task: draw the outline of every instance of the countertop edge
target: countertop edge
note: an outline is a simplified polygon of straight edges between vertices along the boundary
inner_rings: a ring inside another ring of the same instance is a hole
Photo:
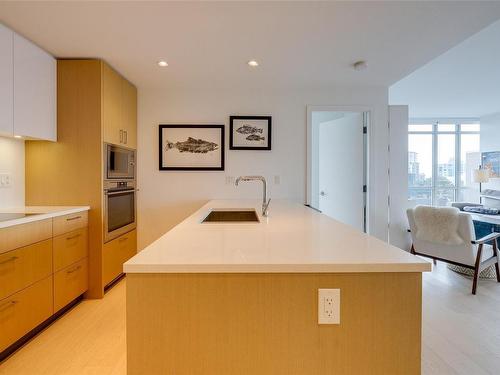
[[[66,215],[90,210],[90,206],[77,206],[79,207],[63,208],[60,210],[47,213],[43,213],[16,219],[8,220],[0,223],[0,229],[6,228],[10,227],[29,223],[43,220]],[[12,213],[17,213],[16,211]]]
[[[424,263],[386,264],[327,264],[323,265],[319,264],[285,264],[281,265],[275,264],[244,264],[246,265],[236,264],[232,265],[224,264],[189,265],[190,264],[166,265],[150,265],[124,264],[123,269],[124,273],[132,274],[177,273],[204,273],[208,274],[215,273],[313,273],[413,273],[432,272],[432,265],[429,261]]]

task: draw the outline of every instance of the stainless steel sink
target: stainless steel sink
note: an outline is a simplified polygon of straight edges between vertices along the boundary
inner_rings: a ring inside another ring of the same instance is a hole
[[[213,210],[203,219],[202,223],[213,222],[259,222],[259,220],[256,211],[252,209],[248,209],[246,210]]]

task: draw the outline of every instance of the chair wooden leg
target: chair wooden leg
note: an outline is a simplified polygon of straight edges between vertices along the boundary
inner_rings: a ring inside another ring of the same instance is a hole
[[[478,279],[480,271],[481,257],[483,246],[483,244],[479,244],[478,248],[475,265],[474,273],[472,290],[472,294],[475,295],[476,294],[477,284]]]
[[[500,282],[500,273],[499,260],[500,262],[499,255],[497,242],[496,238],[493,242],[493,248],[494,256],[498,257],[497,258],[497,262],[495,264],[496,274],[497,278],[497,282]]]

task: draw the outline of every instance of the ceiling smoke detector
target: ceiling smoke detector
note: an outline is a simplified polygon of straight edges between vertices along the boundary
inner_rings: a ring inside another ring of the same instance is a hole
[[[367,62],[362,60],[356,62],[352,65],[354,70],[358,71],[365,70],[368,66]]]

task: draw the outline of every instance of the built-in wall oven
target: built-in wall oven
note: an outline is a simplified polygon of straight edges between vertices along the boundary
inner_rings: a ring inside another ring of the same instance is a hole
[[[110,241],[136,228],[136,196],[137,192],[135,180],[104,180],[104,242]]]
[[[105,144],[104,167],[104,180],[131,180],[135,179],[135,150],[133,150],[111,144]]]
[[[137,190],[135,176],[135,150],[105,143],[104,146],[104,199],[103,203],[104,213],[104,242],[108,242],[136,228],[136,198]]]

